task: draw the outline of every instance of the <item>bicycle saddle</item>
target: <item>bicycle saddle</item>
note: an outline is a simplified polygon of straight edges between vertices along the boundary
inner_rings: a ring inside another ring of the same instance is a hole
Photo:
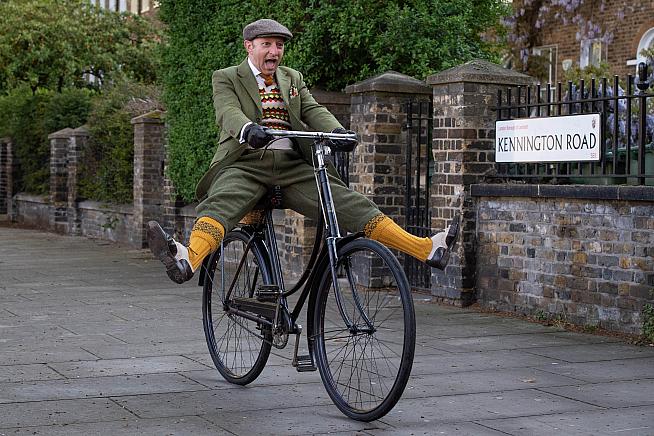
[[[241,224],[252,225],[260,223],[263,221],[265,209],[278,209],[282,208],[282,191],[281,186],[275,185],[269,189],[268,193],[261,198],[255,205],[252,210],[247,213],[239,222]]]

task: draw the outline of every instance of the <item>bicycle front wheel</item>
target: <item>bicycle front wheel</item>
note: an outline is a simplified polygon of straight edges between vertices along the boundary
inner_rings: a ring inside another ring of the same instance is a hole
[[[249,235],[241,231],[231,231],[225,236],[220,251],[214,254],[209,263],[203,289],[203,325],[210,354],[217,369],[226,380],[234,384],[245,385],[256,379],[264,368],[270,353],[272,337],[269,329],[256,322],[226,312],[229,302],[234,297],[253,298],[258,285],[272,283],[271,274],[266,261],[266,252],[262,245],[254,242],[243,259]],[[227,299],[227,291],[233,282],[232,294]]]
[[[385,247],[377,242],[367,239],[357,239],[347,243],[338,250],[338,292],[333,285],[331,272],[328,267],[323,274],[314,315],[314,322],[316,337],[314,343],[316,360],[322,380],[330,397],[338,408],[349,417],[363,421],[371,421],[380,418],[390,411],[400,398],[408,381],[412,366],[415,348],[415,317],[412,299],[407,279],[395,256]]]

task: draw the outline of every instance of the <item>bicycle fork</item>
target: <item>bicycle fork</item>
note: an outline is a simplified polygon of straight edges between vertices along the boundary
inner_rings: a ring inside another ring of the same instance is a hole
[[[368,328],[363,329],[359,328],[350,318],[346,312],[342,294],[338,282],[338,271],[337,273],[338,261],[337,242],[341,237],[334,205],[330,184],[328,178],[324,157],[327,154],[326,149],[321,142],[314,143],[314,155],[316,156],[317,164],[314,160],[314,171],[317,183],[319,187],[319,195],[322,206],[324,221],[327,228],[327,236],[326,241],[330,264],[330,269],[336,302],[341,316],[348,329],[353,333],[362,332],[373,333],[375,329],[365,312],[355,288],[349,261],[344,265],[346,272],[348,283],[351,289],[355,307]]]

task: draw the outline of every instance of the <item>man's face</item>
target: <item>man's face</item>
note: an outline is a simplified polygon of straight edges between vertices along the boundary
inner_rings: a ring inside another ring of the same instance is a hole
[[[244,44],[248,54],[248,57],[254,66],[256,66],[262,73],[270,75],[274,74],[282,59],[284,51],[284,39],[279,37],[261,37],[250,41],[245,39]]]

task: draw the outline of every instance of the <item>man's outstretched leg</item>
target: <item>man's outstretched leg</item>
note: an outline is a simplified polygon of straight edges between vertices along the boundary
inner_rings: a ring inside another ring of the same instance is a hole
[[[449,260],[451,249],[455,242],[459,231],[459,223],[458,216],[455,217],[449,227],[431,237],[417,237],[405,231],[391,219],[383,214],[379,214],[369,221],[364,228],[365,237],[376,240],[388,247],[396,249],[424,262],[431,266],[442,270],[446,267]]]
[[[207,255],[215,251],[224,237],[225,231],[222,225],[217,221],[209,217],[201,217],[195,223],[190,236],[188,247],[176,241],[162,229],[156,221],[148,221],[147,238],[149,247],[153,254],[165,265],[167,273],[170,279],[179,284],[183,283],[191,279],[194,273]]]

